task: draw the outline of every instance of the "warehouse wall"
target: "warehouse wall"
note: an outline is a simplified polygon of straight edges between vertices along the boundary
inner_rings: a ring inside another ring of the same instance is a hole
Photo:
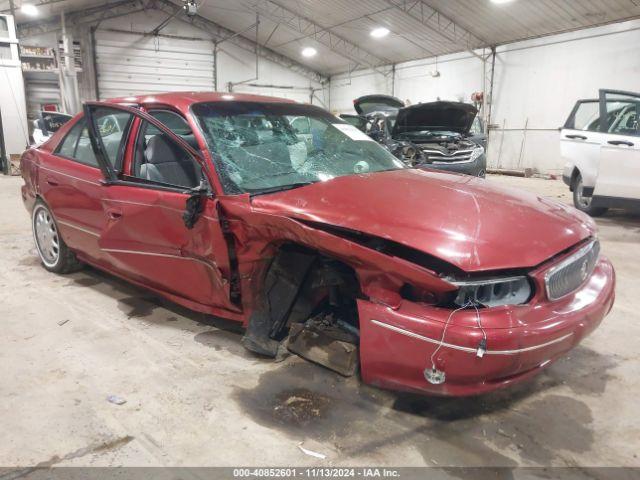
[[[496,63],[492,123],[500,127],[491,132],[488,156],[490,165],[506,168],[535,168],[542,172],[560,172],[563,166],[560,158],[557,127],[563,124],[576,99],[597,96],[598,88],[609,88],[640,91],[640,21],[633,21],[515,43],[498,48]],[[331,109],[339,113],[352,111],[352,98],[369,93],[391,93],[393,88],[396,96],[414,103],[441,99],[470,101],[471,92],[483,90],[482,63],[468,53],[437,58],[438,78],[430,75],[436,68],[436,58],[398,64],[393,78],[365,71],[333,77],[330,91]]]
[[[127,54],[128,46],[149,48],[149,67],[146,73],[152,81],[156,73],[160,78],[167,73],[162,64],[153,65],[154,59],[162,58],[162,55],[154,54],[154,49],[167,51],[179,44],[180,48],[202,51],[203,40],[210,41],[211,37],[208,33],[177,19],[169,23],[161,32],[164,36],[155,38],[119,33],[112,30],[124,31],[149,32],[167,18],[166,14],[151,10],[118,18],[102,21],[96,33],[98,56],[102,53],[104,58],[119,50],[123,59]],[[297,88],[280,89],[239,85],[234,87],[234,91],[276,96],[293,99],[302,102],[309,102],[310,87],[321,88],[320,84],[260,57],[258,79],[250,82],[265,85],[277,85]],[[255,55],[226,41],[219,47],[217,63],[218,91],[226,91],[228,82],[237,82],[255,78]],[[82,100],[95,99],[94,76],[91,63],[90,38],[87,28],[78,29],[70,26],[74,39],[82,41],[84,56],[83,74],[79,74],[79,84]],[[198,62],[200,68],[208,62],[211,66],[211,76],[208,82],[202,78],[189,83],[189,69],[177,73],[172,89],[213,90],[213,42],[208,48],[211,56]],[[126,85],[127,76],[133,74],[121,66],[127,63],[126,57],[121,63],[110,65],[111,71],[105,71],[108,61],[102,68],[98,64],[98,75],[104,74],[123,81],[120,86]],[[50,46],[55,45],[57,33],[23,39],[24,44]],[[132,81],[127,86],[127,93],[149,93],[159,90],[151,83],[136,83]],[[328,105],[328,89],[316,92],[314,103]],[[175,39],[171,36],[190,37],[195,40]],[[99,95],[105,99],[111,92],[107,90]],[[99,47],[101,40],[105,47],[101,53]]]
[[[299,74],[293,73],[281,66],[261,57],[259,61],[258,78],[250,83],[302,87],[294,89],[257,88],[241,85],[234,87],[235,92],[246,92],[290,98],[303,102],[309,102],[309,86],[320,87],[320,85]],[[226,90],[228,82],[237,82],[255,78],[255,57],[253,53],[237,47],[228,41],[219,46],[217,62],[217,79],[219,91]],[[134,31],[150,31],[166,18],[166,14],[155,11],[149,11],[102,22],[98,34],[102,30],[112,29]],[[203,31],[179,20],[173,20],[160,33],[171,36],[191,37],[205,39],[211,39],[210,35]],[[158,48],[167,47],[174,41],[170,38],[160,37],[158,41]],[[207,86],[199,84],[193,89],[200,90],[213,90],[213,83]],[[183,45],[189,45],[189,40],[174,40]],[[213,59],[213,43],[211,43],[211,62]],[[322,98],[323,94],[319,91],[318,96]],[[155,41],[147,37],[147,41]]]
[[[18,46],[14,43],[8,45],[7,40],[14,41],[16,40],[12,16],[4,16],[8,25],[8,30],[3,30],[2,37],[4,41],[0,50],[0,114],[2,118],[2,131],[7,155],[20,154],[28,143],[28,131],[26,113],[25,92],[20,61],[18,57]]]
[[[3,128],[7,154],[18,154],[23,152],[28,143],[28,131],[24,84],[23,85],[22,72],[20,66],[12,65],[8,65],[0,60],[0,110],[2,117]]]

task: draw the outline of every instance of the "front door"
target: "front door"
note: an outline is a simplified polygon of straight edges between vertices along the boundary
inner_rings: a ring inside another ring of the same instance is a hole
[[[639,125],[640,103],[640,94],[600,90],[600,104],[602,123],[601,128],[607,131],[606,142],[603,142],[600,152],[600,158],[598,174],[593,201],[597,204],[606,204],[612,206],[631,207],[640,205],[640,129]]]
[[[185,142],[159,121],[140,111],[129,107],[100,104],[91,104],[85,109],[87,117],[98,118],[119,112],[126,112],[135,118],[123,155],[122,167],[109,173],[102,201],[106,221],[100,233],[99,246],[113,268],[140,283],[192,302],[191,308],[207,311],[210,307],[237,310],[230,298],[228,272],[228,253],[216,211],[216,200],[211,192],[201,195],[203,210],[193,228],[188,228],[183,218],[188,200],[201,185],[206,187],[210,184],[198,154]],[[114,153],[106,143],[104,134],[96,123],[89,122],[92,127],[96,154],[108,157]]]
[[[561,156],[565,162],[575,166],[580,173],[585,188],[589,193],[589,197],[595,186],[600,156],[600,148],[605,139],[606,134],[600,131],[600,123],[599,102],[596,98],[592,100],[579,100],[575,106],[561,131]]]

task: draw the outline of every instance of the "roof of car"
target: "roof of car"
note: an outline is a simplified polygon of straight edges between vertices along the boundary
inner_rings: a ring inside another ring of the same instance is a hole
[[[130,96],[117,98],[106,100],[107,103],[134,104],[148,105],[159,104],[171,105],[181,110],[187,110],[192,105],[196,103],[207,102],[226,102],[230,101],[249,102],[276,103],[297,103],[289,99],[251,94],[220,92],[167,92],[163,93]]]

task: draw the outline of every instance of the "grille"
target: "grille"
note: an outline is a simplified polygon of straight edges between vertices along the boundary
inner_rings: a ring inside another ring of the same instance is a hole
[[[446,154],[440,151],[424,149],[422,151],[428,162],[435,163],[464,163],[470,161],[473,150],[461,150],[453,152],[450,154]]]
[[[556,300],[574,291],[584,283],[591,276],[599,255],[600,247],[598,240],[594,240],[560,263],[549,270],[545,276],[545,280],[547,295],[551,300]]]

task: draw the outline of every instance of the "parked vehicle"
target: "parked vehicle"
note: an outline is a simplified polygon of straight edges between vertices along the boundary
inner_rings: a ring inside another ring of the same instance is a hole
[[[348,376],[359,367],[363,381],[380,387],[442,395],[471,395],[493,390],[529,378],[574,347],[598,325],[613,305],[615,277],[611,263],[599,253],[595,223],[586,215],[553,200],[496,186],[475,178],[407,167],[364,133],[320,108],[268,97],[206,93],[169,93],[89,103],[44,144],[22,155],[23,200],[31,216],[36,247],[44,269],[58,273],[72,272],[86,262],[194,310],[238,321],[247,329],[242,341],[248,349],[274,357],[283,347]]]
[[[488,138],[482,131],[481,121],[477,115],[477,109],[469,104],[458,102],[432,102],[405,107],[399,99],[384,95],[370,95],[354,100],[354,108],[364,120],[363,124],[365,132],[410,166],[422,166],[483,177],[486,173],[486,158],[484,149]],[[341,118],[347,120],[343,114]]]
[[[610,208],[621,208],[631,210],[640,210],[640,128],[639,124],[640,104],[640,94],[610,90],[599,90],[599,99],[590,99],[578,100],[560,133],[561,154],[566,163],[564,168],[563,179],[573,193],[573,200],[576,208],[593,216],[603,215]]]
[[[74,116],[58,112],[40,111],[37,119],[33,121],[33,127],[32,136],[34,145],[40,145],[46,141],[63,125],[70,120]]]

